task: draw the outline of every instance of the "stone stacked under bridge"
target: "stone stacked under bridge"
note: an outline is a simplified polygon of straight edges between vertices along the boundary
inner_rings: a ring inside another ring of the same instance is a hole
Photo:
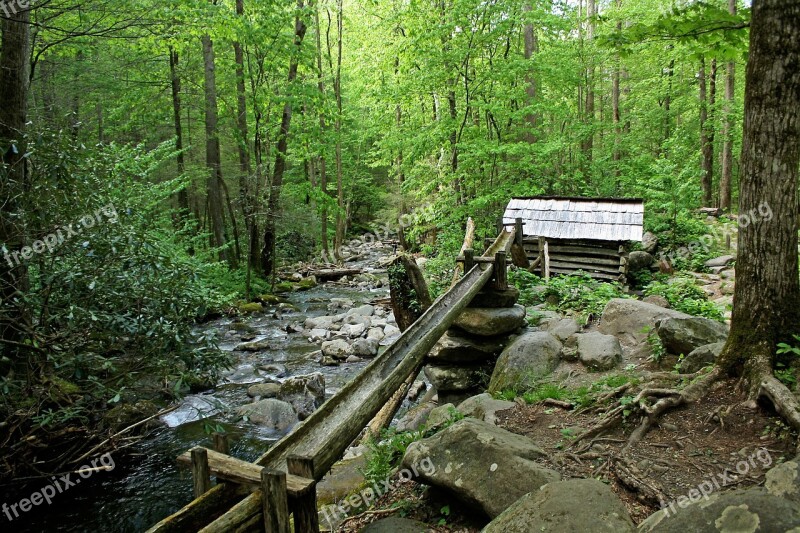
[[[424,373],[439,393],[439,405],[450,403],[458,404],[462,400],[484,391],[499,356],[511,341],[511,336],[525,326],[526,309],[516,304],[520,292],[514,288],[501,290],[488,286],[480,292],[428,355]]]

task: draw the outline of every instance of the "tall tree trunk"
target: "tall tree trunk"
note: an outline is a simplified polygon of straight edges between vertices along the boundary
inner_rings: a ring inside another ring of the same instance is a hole
[[[209,174],[207,180],[208,210],[211,234],[211,245],[219,249],[219,261],[226,261],[231,268],[236,268],[237,264],[235,254],[227,247],[228,241],[224,218],[224,203],[222,189],[221,155],[218,126],[218,114],[215,69],[215,61],[213,43],[209,35],[203,35],[202,40],[203,48],[205,83],[205,122],[206,144],[206,164]]]
[[[337,114],[335,122],[336,142],[335,153],[337,180],[337,196],[338,208],[336,218],[336,228],[334,248],[334,252],[337,262],[342,262],[341,250],[345,239],[348,211],[345,207],[343,181],[342,154],[341,137],[342,115],[343,110],[341,88],[341,73],[343,38],[343,0],[337,0],[337,60],[334,81],[334,88],[337,110]]]
[[[524,27],[524,57],[526,60],[526,75],[525,82],[526,84],[527,106],[534,106],[537,93],[537,85],[535,77],[530,72],[533,67],[532,61],[534,54],[538,52],[538,39],[532,21],[526,20]],[[524,118],[528,128],[525,134],[525,141],[531,144],[536,143],[536,129],[538,121],[537,113],[529,111]],[[528,14],[532,11],[532,7],[531,3],[526,3],[523,9]]]
[[[178,72],[179,56],[176,50],[172,47],[169,48],[172,99],[173,109],[173,116],[176,139],[177,161],[177,167],[179,175],[184,175],[185,171],[185,160],[182,123],[181,118],[181,80]],[[183,188],[177,194],[180,217],[185,220],[189,216],[190,212],[189,195],[188,188]]]
[[[260,252],[256,218],[256,199],[251,186],[252,175],[251,154],[250,156],[245,82],[244,65],[244,51],[240,42],[236,41],[233,44],[236,70],[237,110],[238,147],[240,168],[239,185],[239,200],[241,204],[244,218],[248,242],[248,260],[251,267],[258,268],[260,264]],[[236,13],[238,17],[244,17],[244,0],[236,0]]]
[[[800,158],[800,60],[800,3],[777,0],[754,0],[752,16],[749,59],[747,65],[739,211],[753,218],[749,224],[741,224],[738,234],[738,251],[734,305],[730,335],[717,364],[731,371],[743,363],[745,377],[749,379],[751,395],[757,390],[764,375],[772,372],[776,343],[790,338],[792,334],[800,332],[800,282],[798,278],[798,212],[797,193]]]
[[[581,144],[581,149],[583,153],[585,162],[590,163],[593,159],[595,107],[595,100],[594,83],[595,71],[593,62],[593,58],[589,58],[589,64],[586,69],[585,76],[586,81],[584,107],[584,119],[588,130]],[[594,40],[595,32],[596,0],[587,0],[586,7],[587,24],[586,41],[590,43]],[[588,172],[588,167],[584,172],[585,176]]]
[[[292,111],[292,103],[288,97],[283,109],[280,130],[277,146],[277,150],[269,192],[261,264],[264,275],[268,277],[273,274],[275,263],[276,226],[276,220],[280,203],[280,197],[286,165],[286,161],[288,146],[288,137],[291,125]],[[297,14],[295,20],[295,26],[294,49],[290,60],[287,86],[290,90],[297,76],[299,56],[302,45],[307,29],[303,16],[305,5],[305,0],[297,0]],[[309,0],[309,7],[313,1],[313,0]]]
[[[723,134],[722,165],[720,184],[720,207],[727,212],[731,208],[732,194],[733,166],[733,146],[732,133],[733,127],[731,114],[735,92],[735,62],[729,61],[726,67],[727,73],[725,87],[725,101]],[[729,0],[729,13],[736,15],[736,0]]]
[[[615,66],[612,75],[612,121],[614,125],[614,148],[612,158],[614,162],[615,176],[617,179],[617,189],[619,190],[621,186],[619,180],[621,173],[620,163],[621,159],[621,148],[620,150],[622,132],[620,106],[621,59],[619,51],[615,52]],[[622,29],[622,22],[621,20],[616,23],[616,30],[621,33]],[[622,0],[615,0],[616,8],[620,8],[622,4]]]
[[[317,65],[317,81],[320,98],[324,103],[325,100],[325,88],[322,61],[321,32],[319,14],[319,7],[314,12],[315,18],[316,57]],[[317,162],[319,173],[319,185],[320,189],[324,195],[328,195],[327,174],[325,151],[325,142],[320,142],[320,152]],[[329,258],[328,233],[328,212],[327,203],[323,203],[320,214],[321,222],[321,240],[323,256]],[[324,106],[320,106],[319,117],[321,133],[323,140],[327,127],[324,110]]]
[[[24,261],[20,261],[13,254],[19,252],[26,242],[20,199],[30,186],[26,165],[26,131],[30,68],[30,11],[24,9],[1,20],[2,40],[0,47],[0,146],[3,166],[0,170],[0,184],[3,200],[0,204],[0,242],[3,246],[4,257],[0,261],[0,310],[0,338],[2,354],[21,366],[25,362],[18,354],[17,343],[21,341],[20,323],[26,320],[26,313],[20,297],[28,286],[28,273]]]
[[[698,75],[699,81],[700,116],[699,120],[700,134],[700,141],[702,156],[702,168],[701,185],[703,193],[703,206],[710,206],[712,199],[713,167],[713,145],[710,139],[710,129],[708,118],[708,100],[705,57],[700,57],[700,67]]]

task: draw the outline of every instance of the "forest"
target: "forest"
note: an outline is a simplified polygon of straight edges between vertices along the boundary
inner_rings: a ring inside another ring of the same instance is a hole
[[[782,100],[760,116],[755,107],[770,97],[745,99],[758,75],[752,54],[754,6],[738,0],[146,0],[2,0],[0,55],[0,188],[0,351],[0,480],[31,479],[66,470],[110,435],[108,418],[147,397],[160,406],[215,386],[231,364],[231,356],[201,324],[246,314],[300,287],[290,273],[345,268],[358,259],[365,242],[384,241],[418,258],[434,299],[451,285],[468,218],[474,220],[476,240],[497,237],[497,220],[513,197],[639,198],[644,201],[644,229],[659,241],[659,267],[632,277],[632,290],[666,296],[676,309],[720,321],[732,318],[731,335],[712,379],[732,373],[751,378],[750,397],[759,396],[758,378],[780,368],[783,383],[794,391],[795,360],[775,359],[775,350],[799,354],[797,250],[798,194],[798,79],[779,80]],[[738,234],[737,307],[717,308],[701,293],[666,281],[675,272],[709,272],[706,263],[732,247],[710,231],[708,214],[736,223],[738,214],[765,217],[764,206],[783,223]],[[580,278],[550,282],[549,291],[589,301],[596,320],[614,290]],[[771,141],[766,127],[748,141],[747,123],[783,107],[793,110]],[[796,3],[763,0],[765,36],[778,12],[797,22]],[[641,414],[648,419],[707,392],[708,381],[684,394]],[[780,389],[768,389],[780,413],[800,430],[800,416]],[[753,147],[756,141],[773,146],[783,165],[780,177],[757,162],[774,152]],[[797,68],[799,26],[785,30],[787,62]],[[525,298],[528,276],[511,274]],[[760,308],[770,324],[746,317]],[[711,232],[714,245],[691,248]]]

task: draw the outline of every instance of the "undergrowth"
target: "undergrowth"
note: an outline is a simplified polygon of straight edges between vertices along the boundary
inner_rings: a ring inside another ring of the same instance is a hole
[[[699,316],[723,322],[724,318],[722,310],[715,304],[707,299],[707,296],[691,277],[676,277],[666,281],[652,281],[644,290],[645,296],[657,295],[665,298],[673,309],[695,316]]]

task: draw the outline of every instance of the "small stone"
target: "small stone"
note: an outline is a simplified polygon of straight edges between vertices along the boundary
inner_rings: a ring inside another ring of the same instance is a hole
[[[277,396],[280,389],[280,384],[276,383],[263,383],[250,386],[247,391],[248,396],[254,398],[258,397],[266,399],[267,398],[273,398]]]
[[[371,338],[365,339],[357,339],[353,344],[351,348],[354,355],[361,357],[373,357],[378,354],[379,341]]]

